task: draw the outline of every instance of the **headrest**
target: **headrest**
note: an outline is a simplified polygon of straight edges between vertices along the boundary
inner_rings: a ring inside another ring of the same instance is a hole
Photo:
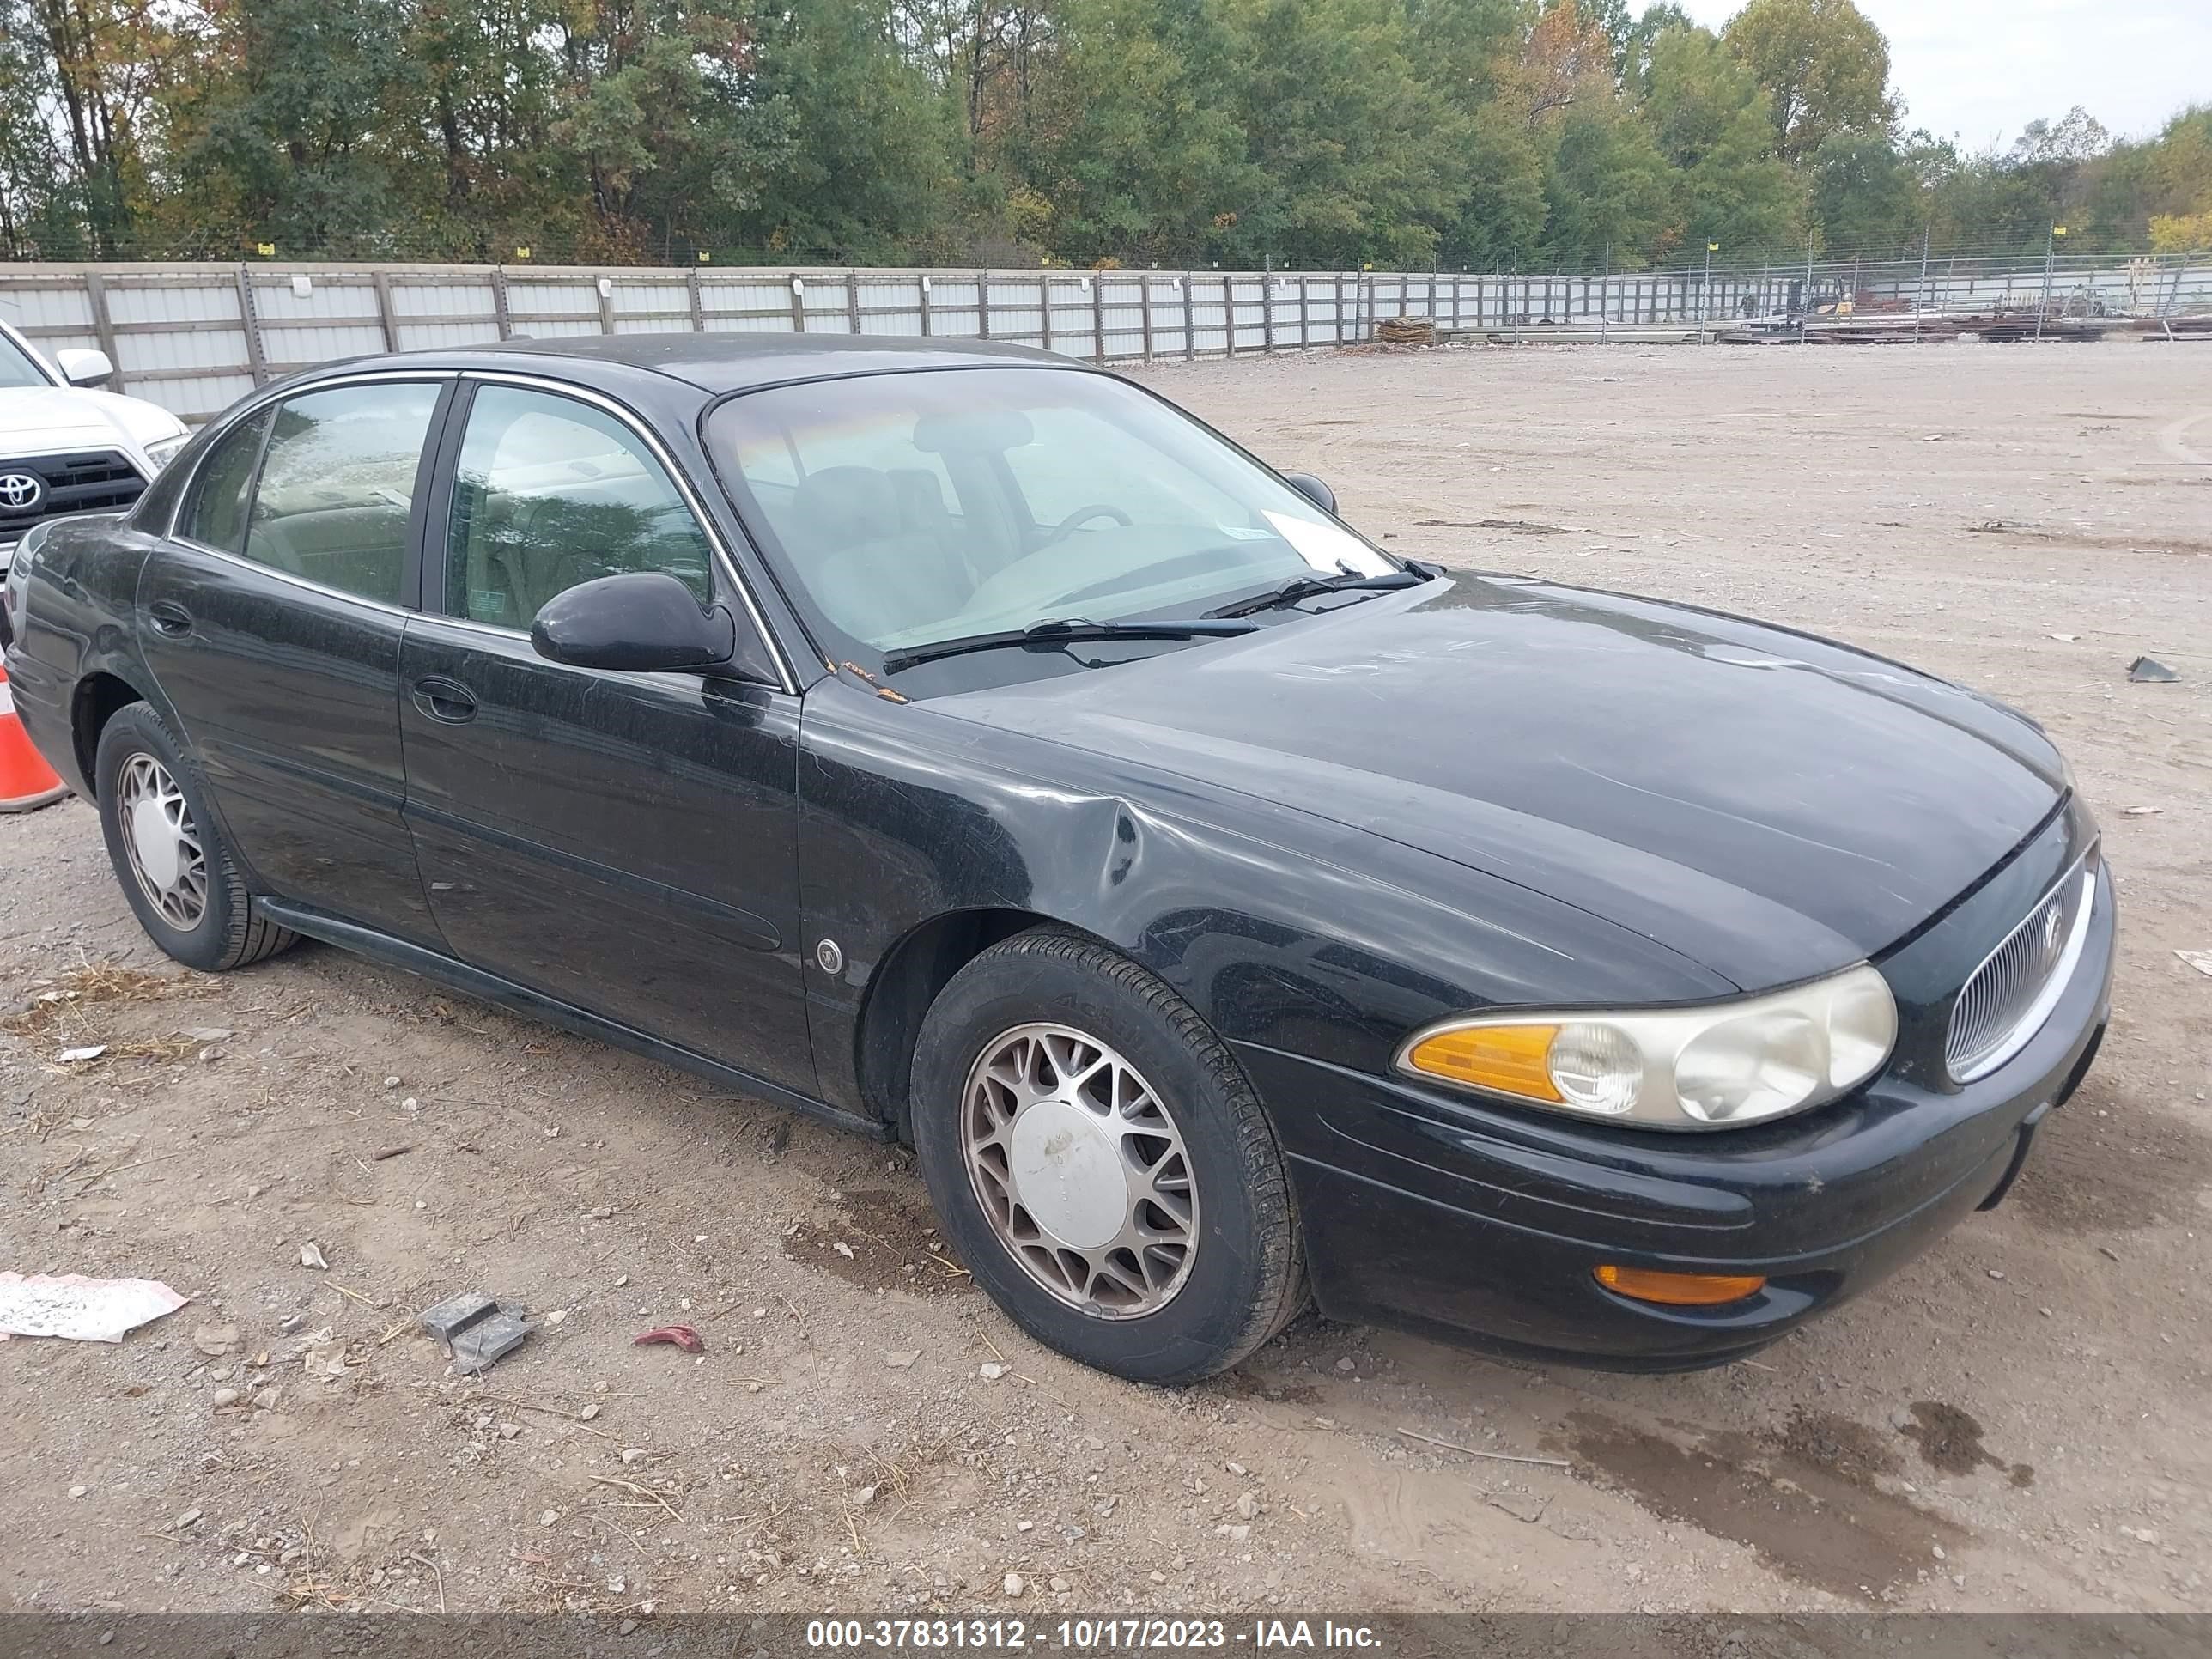
[[[872,468],[848,465],[826,468],[810,474],[796,487],[792,514],[807,545],[802,551],[818,553],[894,538],[902,533],[896,493],[888,474]]]

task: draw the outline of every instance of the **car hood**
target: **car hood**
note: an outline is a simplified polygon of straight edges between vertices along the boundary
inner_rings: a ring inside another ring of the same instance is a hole
[[[2024,842],[2063,798],[2063,763],[2032,722],[1966,690],[1827,641],[1730,617],[1634,598],[1510,579],[1455,576],[1260,632],[1100,670],[930,700],[939,712],[1085,750],[1131,785],[1165,782],[1194,811],[1206,790],[1234,789],[1358,827],[1573,904],[1665,944],[1747,990],[1803,979],[1879,953],[1939,913]]]
[[[51,453],[66,450],[113,447],[120,441],[137,447],[179,434],[185,428],[175,416],[151,404],[117,394],[81,388],[17,387],[0,389],[0,450],[20,455]]]

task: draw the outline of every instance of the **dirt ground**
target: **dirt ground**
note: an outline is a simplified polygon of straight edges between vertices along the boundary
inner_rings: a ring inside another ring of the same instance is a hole
[[[2175,956],[2212,943],[2212,346],[1942,346],[1938,349],[1479,349],[1164,366],[1145,377],[1278,464],[1329,477],[1351,519],[1402,551],[1758,613],[1928,666],[2026,708],[2066,747],[2103,822],[2124,906],[2114,1028],[2095,1074],[2050,1127],[2015,1194],[1874,1292],[1751,1363],[1671,1379],[1530,1369],[1306,1317],[1237,1375],[1180,1393],[1138,1388],[1078,1369],[1024,1340],[939,1250],[910,1159],[316,945],[222,981],[175,975],[132,924],[83,804],[1,821],[0,1014],[0,1267],[161,1278],[194,1301],[116,1346],[21,1340],[1,1346],[0,1605],[19,1608],[689,1610],[1126,1612],[2212,1608],[2212,1303],[2201,1288],[2212,1220],[2212,980]],[[414,1312],[472,1287],[526,1304],[541,1328],[481,1384],[453,1377]],[[677,1319],[705,1333],[701,1357],[629,1338]],[[2129,684],[2139,653],[2178,669],[2180,684]],[[101,1042],[105,1057],[62,1066],[61,1049]]]

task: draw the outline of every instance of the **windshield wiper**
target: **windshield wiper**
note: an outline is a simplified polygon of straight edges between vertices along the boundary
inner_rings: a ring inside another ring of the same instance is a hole
[[[1205,613],[1207,617],[1232,618],[1292,604],[1309,597],[1336,592],[1398,589],[1419,584],[1431,579],[1426,574],[1410,568],[1371,576],[1351,574],[1331,577],[1302,575],[1268,592],[1224,605]]]
[[[922,663],[972,653],[1021,646],[1054,646],[1073,641],[1165,640],[1239,635],[1255,631],[1258,625],[1208,617],[1156,622],[1092,622],[1080,617],[1042,621],[1021,629],[977,634],[885,653],[882,672],[892,675]]]

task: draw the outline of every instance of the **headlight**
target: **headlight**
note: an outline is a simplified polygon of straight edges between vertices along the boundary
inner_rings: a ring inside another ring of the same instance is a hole
[[[156,441],[144,446],[144,453],[155,472],[161,471],[178,453],[189,440],[189,434],[181,434],[173,437]]]
[[[1897,1009],[1887,982],[1871,965],[1861,964],[1825,979],[1786,991],[1691,1007],[1618,1012],[1503,1014],[1449,1019],[1415,1033],[1400,1049],[1395,1062],[1401,1072],[1521,1102],[1641,1127],[1695,1129],[1734,1127],[1777,1117],[1837,1098],[1873,1075],[1887,1059],[1896,1036]]]

